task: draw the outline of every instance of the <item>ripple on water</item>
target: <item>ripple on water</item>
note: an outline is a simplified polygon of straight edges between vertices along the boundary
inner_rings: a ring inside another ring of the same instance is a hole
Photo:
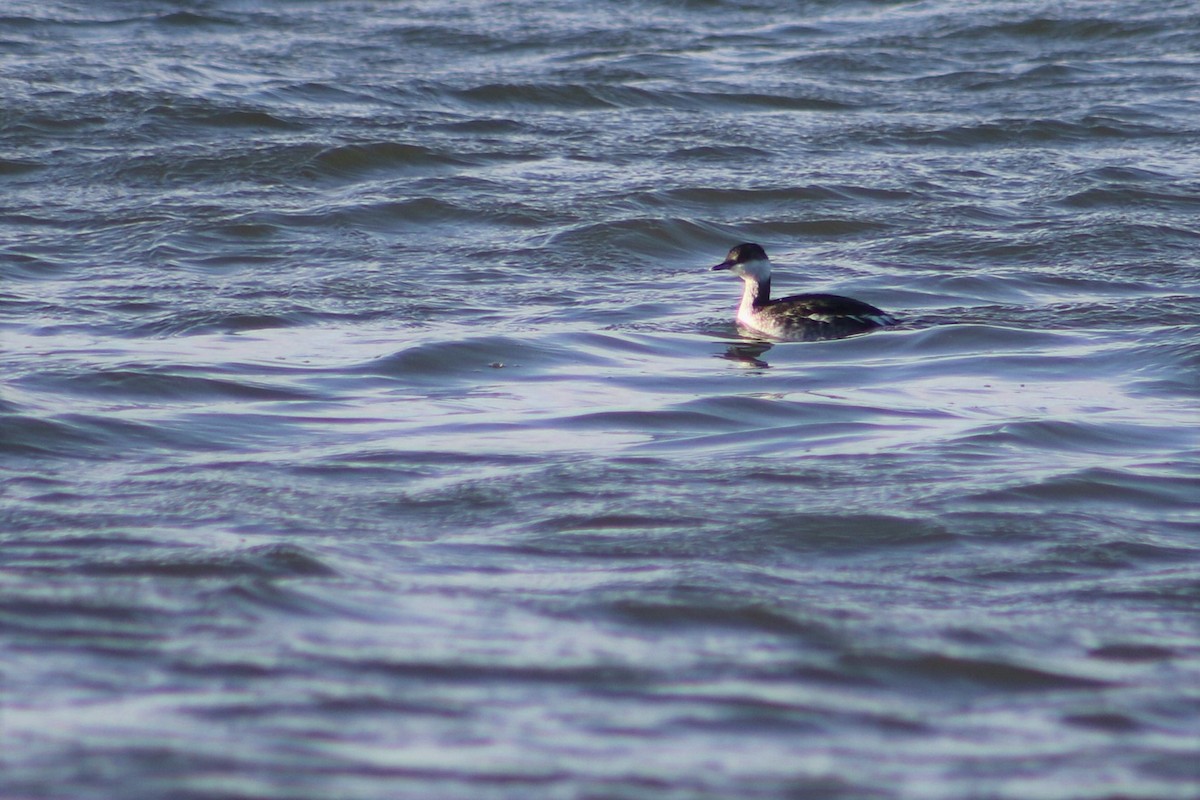
[[[334,579],[337,573],[311,550],[291,544],[260,545],[237,549],[206,549],[184,541],[196,538],[194,529],[177,543],[166,543],[160,535],[151,540],[122,535],[40,532],[36,538],[13,538],[9,546],[11,569],[38,579],[8,593],[0,605],[0,615],[9,633],[52,662],[72,653],[135,659],[161,653],[163,644],[208,628],[234,638],[265,611],[299,617],[328,613],[330,607],[314,593],[300,589],[298,584]],[[91,692],[123,685],[129,675],[103,667],[92,674]],[[187,661],[185,651],[177,651],[172,658]]]
[[[1033,502],[1041,505],[1133,507],[1155,517],[1169,518],[1175,514],[1191,515],[1196,509],[1196,476],[1173,474],[1173,470],[1148,466],[1120,469],[1097,467],[1069,472],[1033,482],[1014,481],[1006,488],[985,493],[973,499],[983,504],[999,503],[1024,505]]]
[[[995,452],[1008,448],[1036,451],[1057,451],[1065,454],[1103,454],[1118,457],[1122,460],[1135,459],[1146,454],[1167,452],[1182,445],[1178,425],[1155,425],[1100,418],[1094,421],[1051,419],[1011,421],[985,425],[970,432],[955,442],[956,447],[984,452]]]
[[[648,256],[661,254],[665,251],[693,252],[697,241],[728,241],[729,237],[720,227],[701,221],[678,217],[667,218],[643,216],[594,223],[590,222],[574,224],[553,234],[548,242],[555,247],[582,253],[590,257],[613,248],[626,252],[643,254]]]
[[[39,386],[60,392],[98,398],[131,401],[157,400],[166,401],[197,402],[210,400],[281,401],[315,399],[315,394],[273,385],[255,380],[193,374],[193,368],[156,364],[135,368],[64,373],[41,373],[36,381]]]
[[[389,356],[360,365],[359,370],[397,378],[411,384],[445,386],[447,381],[454,380],[464,383],[479,383],[482,375],[487,381],[502,380],[499,376],[489,375],[486,370],[497,370],[518,365],[524,370],[545,370],[561,365],[597,366],[612,365],[612,359],[593,351],[575,349],[539,338],[522,338],[507,336],[486,336],[448,341],[421,342]]]
[[[341,145],[324,149],[314,155],[309,163],[313,174],[323,177],[336,179],[351,183],[377,176],[392,178],[432,174],[439,172],[453,172],[467,166],[470,162],[441,150],[423,146],[390,141],[382,141]]]
[[[161,553],[152,558],[138,557],[97,561],[80,565],[78,569],[87,574],[118,576],[165,576],[191,579],[218,578],[232,582],[241,577],[330,577],[337,572],[304,547],[289,544],[258,545],[234,552],[198,553],[191,548],[179,549],[169,553]]]

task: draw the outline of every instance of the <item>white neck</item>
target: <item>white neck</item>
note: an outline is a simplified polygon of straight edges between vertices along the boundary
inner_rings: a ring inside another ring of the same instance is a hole
[[[750,326],[756,312],[755,307],[755,301],[769,298],[769,278],[763,283],[750,274],[743,274],[744,288],[738,311],[737,319]]]

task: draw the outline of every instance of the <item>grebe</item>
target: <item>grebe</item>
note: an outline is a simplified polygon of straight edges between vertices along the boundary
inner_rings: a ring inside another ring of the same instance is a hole
[[[732,248],[723,262],[714,266],[711,270],[728,270],[745,281],[744,291],[736,318],[738,323],[751,331],[775,338],[804,341],[841,338],[862,333],[898,322],[895,317],[865,302],[832,294],[800,294],[774,300],[770,300],[771,264],[763,248],[755,243],[742,243]]]

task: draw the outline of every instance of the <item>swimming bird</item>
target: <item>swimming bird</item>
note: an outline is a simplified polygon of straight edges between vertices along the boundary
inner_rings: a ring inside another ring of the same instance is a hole
[[[771,279],[771,264],[763,248],[755,243],[741,243],[732,248],[723,262],[714,266],[711,270],[729,270],[744,281],[744,291],[737,314],[737,322],[751,331],[774,338],[804,341],[841,338],[862,333],[898,322],[894,316],[862,301],[837,295],[813,293],[795,295],[774,300],[770,299]]]

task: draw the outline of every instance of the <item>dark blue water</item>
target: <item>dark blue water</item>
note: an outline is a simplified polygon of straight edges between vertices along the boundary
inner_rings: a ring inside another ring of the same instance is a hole
[[[7,2],[0,14],[0,796],[18,798],[1195,798],[1200,791],[1200,18],[1193,3],[1071,2],[246,3],[218,2]],[[774,293],[840,292],[900,315],[900,327],[838,341],[782,344],[742,335],[732,321],[741,285],[707,269],[738,241],[762,242],[775,260]]]

